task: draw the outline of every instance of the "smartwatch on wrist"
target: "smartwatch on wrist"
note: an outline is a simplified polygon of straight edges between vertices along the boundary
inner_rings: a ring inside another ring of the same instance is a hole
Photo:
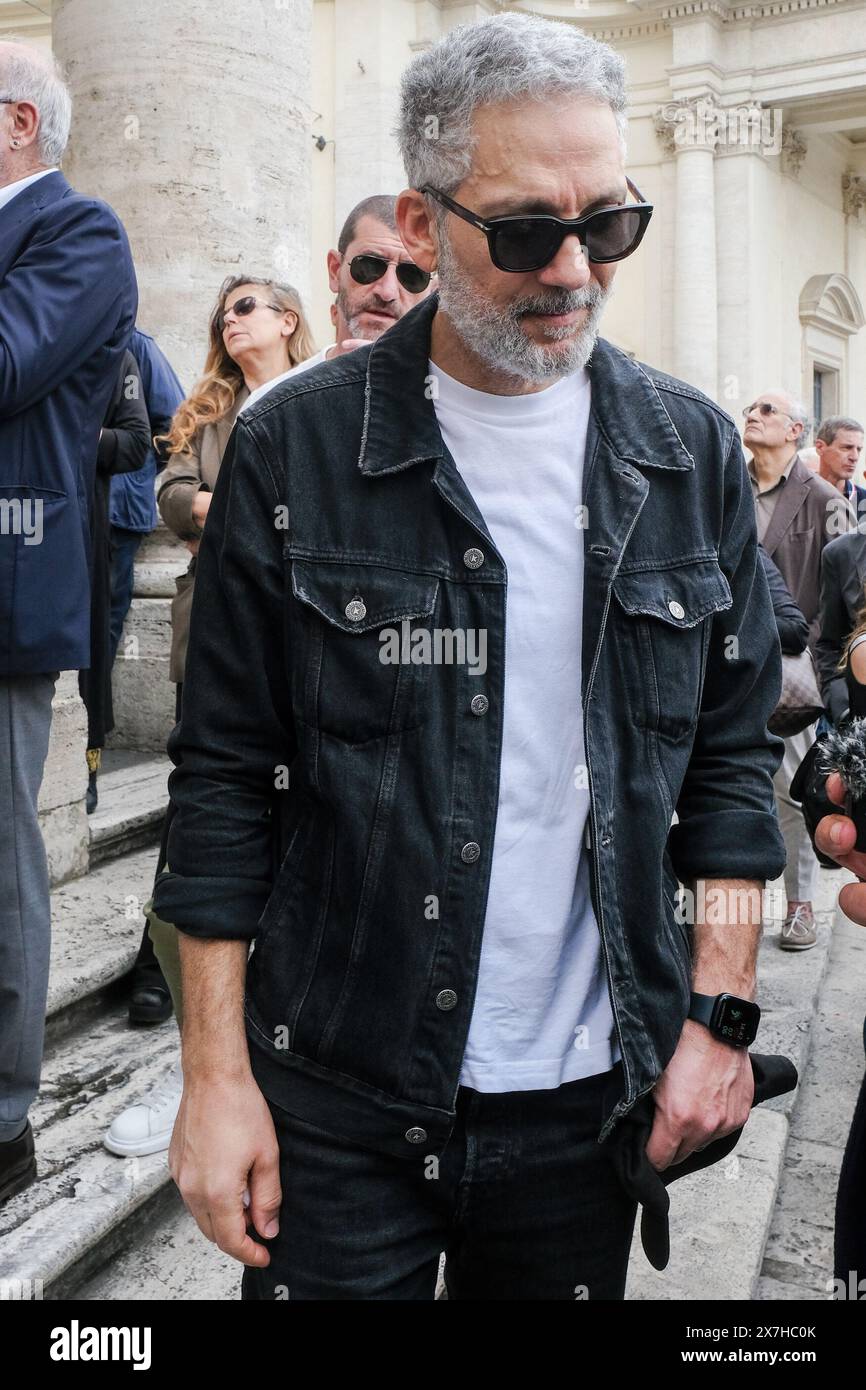
[[[729,993],[723,993],[713,996],[692,992],[688,1018],[699,1022],[706,1026],[713,1036],[736,1047],[748,1047],[755,1039],[761,1014],[760,1008],[754,1003]]]

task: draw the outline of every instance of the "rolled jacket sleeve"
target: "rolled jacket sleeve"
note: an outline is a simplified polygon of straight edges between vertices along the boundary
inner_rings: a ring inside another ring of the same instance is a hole
[[[783,757],[784,741],[767,731],[767,721],[780,699],[782,672],[780,645],[766,577],[758,555],[754,504],[739,439],[735,431],[725,466],[724,511],[718,563],[728,579],[734,603],[712,619],[704,687],[692,752],[677,804],[678,823],[670,829],[668,847],[674,871],[682,882],[696,878],[736,878],[772,880],[783,871],[786,855],[776,813],[772,779]]]
[[[156,914],[190,935],[206,938],[253,939],[273,883],[276,768],[293,762],[296,746],[284,642],[284,576],[281,534],[274,522],[280,493],[274,472],[243,424],[235,426],[223,461],[199,551],[183,692],[181,720],[169,738],[168,751],[175,766],[168,783],[175,810],[167,845],[167,868],[157,881],[153,900]]]

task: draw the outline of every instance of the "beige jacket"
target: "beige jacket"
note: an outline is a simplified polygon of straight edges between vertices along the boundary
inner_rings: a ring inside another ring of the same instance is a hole
[[[199,490],[213,491],[227,443],[238,412],[250,394],[243,385],[230,411],[218,421],[202,427],[195,436],[189,451],[174,455],[159,476],[157,486],[157,504],[161,515],[168,528],[182,540],[197,540],[204,532],[192,519],[193,499]],[[172,602],[172,636],[169,677],[175,684],[183,681],[197,557],[192,556],[187,571],[176,579],[176,595]]]

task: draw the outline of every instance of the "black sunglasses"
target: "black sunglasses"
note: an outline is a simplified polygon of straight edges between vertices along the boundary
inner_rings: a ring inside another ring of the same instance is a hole
[[[576,219],[563,219],[547,214],[513,215],[484,219],[429,185],[419,190],[431,196],[450,211],[486,234],[492,263],[500,270],[516,273],[538,270],[549,264],[557,254],[566,236],[577,235],[589,261],[597,263],[616,262],[630,255],[640,244],[653,211],[653,205],[645,202],[635,185],[627,178],[628,189],[638,202],[602,208]]]
[[[385,274],[389,265],[394,263],[396,276],[402,287],[412,294],[418,294],[427,289],[432,275],[410,261],[391,262],[382,257],[370,254],[358,254],[349,263],[349,269],[353,279],[359,284],[368,285],[376,282]]]
[[[247,316],[260,304],[279,313],[285,312],[280,306],[258,299],[254,294],[240,298],[227,309],[220,310],[217,315],[217,326],[220,332],[224,331],[227,313],[232,312],[239,318]]]

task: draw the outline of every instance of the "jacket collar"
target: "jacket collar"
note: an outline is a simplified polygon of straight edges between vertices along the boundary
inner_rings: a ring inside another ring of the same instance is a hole
[[[365,475],[391,474],[421,461],[447,457],[429,388],[429,353],[432,322],[438,306],[438,295],[433,294],[401,319],[372,345],[367,361],[364,427],[358,466]],[[648,372],[607,340],[598,339],[589,363],[593,414],[598,427],[618,456],[638,465],[691,471],[696,464],[680,437]]]
[[[37,210],[62,198],[72,191],[71,186],[61,171],[55,170],[29,185],[0,209],[0,217],[5,230],[31,217]]]

